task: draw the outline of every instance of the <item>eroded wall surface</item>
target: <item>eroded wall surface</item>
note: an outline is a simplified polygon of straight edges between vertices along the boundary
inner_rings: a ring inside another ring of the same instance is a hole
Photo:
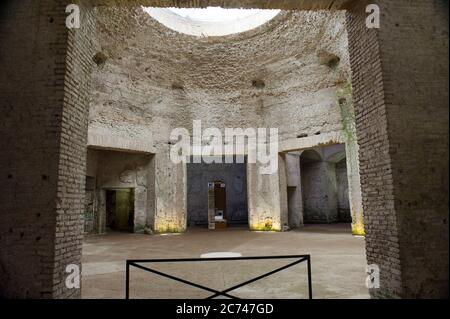
[[[158,23],[140,8],[111,7],[94,9],[98,19],[98,64],[93,73],[93,85],[89,124],[90,133],[122,139],[139,140],[152,145],[156,154],[156,223],[162,232],[166,228],[184,230],[186,223],[186,189],[185,166],[169,163],[170,132],[175,128],[187,128],[192,135],[193,120],[201,120],[202,128],[216,127],[222,130],[226,128],[278,128],[280,142],[291,139],[317,138],[329,134],[340,135],[342,124],[337,92],[349,83],[350,73],[344,12],[282,12],[272,20],[258,28],[239,34],[214,38],[195,37],[175,32]],[[259,188],[249,187],[248,197],[256,205],[249,205],[254,224],[265,224],[268,218],[281,220],[289,217],[269,216],[284,211],[280,198],[286,195],[278,190],[267,192],[263,197],[255,191]],[[257,178],[256,182],[267,183],[271,180],[279,180],[278,176]],[[263,190],[273,186],[260,185]],[[278,223],[277,229],[281,230],[282,224]]]
[[[87,176],[95,179],[95,200],[94,227],[93,231],[97,233],[104,233],[106,230],[106,204],[105,191],[117,189],[133,189],[134,193],[134,232],[144,232],[145,228],[153,229],[152,223],[154,211],[154,194],[152,190],[151,184],[154,183],[151,178],[153,172],[152,155],[127,153],[114,151],[96,150],[91,149],[88,151]]]
[[[301,166],[302,170],[302,184],[304,207],[304,217],[306,222],[312,223],[316,222],[325,223],[332,223],[338,221],[338,209],[337,182],[336,177],[335,164],[329,162],[322,161],[318,162],[305,163]]]
[[[303,211],[303,203],[301,181],[300,154],[289,154],[288,152],[285,156],[287,196],[288,208],[288,226],[292,228],[297,228],[303,225],[304,220]]]
[[[341,161],[336,164],[335,168],[337,184],[338,214],[338,220],[342,222],[352,222],[350,210],[351,211],[349,195],[348,179],[347,166],[345,161]]]
[[[371,291],[374,296],[427,297],[448,296],[448,244],[448,2],[437,0],[411,2],[378,0],[387,22],[381,30],[366,30],[364,22],[366,17],[364,7],[355,6],[347,16],[353,80],[356,126],[358,134],[362,191],[366,222],[367,261],[381,266],[381,289]],[[34,1],[5,1],[10,8],[1,11],[1,91],[4,98],[6,124],[2,125],[1,151],[6,165],[2,166],[2,208],[1,263],[5,271],[1,279],[2,293],[8,296],[35,297],[79,297],[79,290],[69,290],[64,287],[64,266],[68,263],[80,264],[82,215],[84,188],[86,142],[87,88],[93,33],[88,16],[81,30],[68,32],[64,26],[65,14],[64,1],[43,0],[38,3]],[[232,0],[225,5],[232,6],[310,8],[334,9],[346,1],[248,1]],[[146,3],[177,4],[173,1],[147,0]],[[421,172],[424,161],[430,165],[426,175]],[[97,3],[111,4],[125,1],[98,0]],[[187,5],[198,5],[198,1],[187,1]],[[118,24],[110,34],[120,31]],[[204,4],[217,4],[217,1],[205,1]],[[42,236],[33,236],[41,230]]]

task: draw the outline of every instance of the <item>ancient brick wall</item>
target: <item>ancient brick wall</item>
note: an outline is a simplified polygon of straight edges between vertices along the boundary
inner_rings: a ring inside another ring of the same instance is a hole
[[[347,17],[355,112],[359,146],[362,191],[366,222],[366,242],[368,263],[377,263],[381,269],[381,289],[371,291],[373,296],[427,297],[448,296],[448,134],[448,68],[448,2],[439,0],[419,1],[379,1],[386,26],[377,31],[364,28],[365,11],[363,6],[352,7]],[[80,262],[87,123],[87,100],[92,48],[89,37],[93,33],[92,10],[82,10],[84,22],[80,30],[69,32],[65,27],[65,5],[63,1],[50,0],[32,1],[27,0],[2,3],[0,22],[0,90],[4,119],[0,127],[1,171],[0,264],[2,271],[0,290],[3,295],[13,297],[79,297],[79,290],[64,289],[65,265]],[[227,6],[269,6],[287,9],[316,8],[328,9],[343,8],[348,1],[286,1],[280,2],[240,1],[227,2]],[[167,195],[172,197],[176,203],[158,208],[160,214],[175,205],[185,206],[183,190],[171,188]],[[156,172],[156,185],[163,185],[169,176],[163,165],[169,158],[160,155],[155,158],[162,170]],[[248,181],[264,194],[263,185],[278,184],[279,180],[255,184],[255,175]],[[183,168],[174,168],[176,184],[182,185],[185,174]],[[185,3],[203,6],[217,3],[205,0]],[[174,2],[154,0],[144,3],[166,5]],[[99,0],[95,3],[125,3],[121,1]],[[279,228],[284,223],[281,217],[275,222]],[[258,207],[256,203],[249,201],[249,207]]]
[[[86,166],[87,125],[90,78],[93,63],[92,59],[94,45],[91,41],[90,36],[94,31],[94,19],[88,5],[84,1],[80,1],[81,24],[79,29],[69,29],[66,47],[67,48],[65,65],[63,110],[61,116],[61,128],[58,169],[59,179],[57,194],[58,200],[56,210],[55,259],[53,296],[60,298],[80,297],[80,289],[67,289],[65,284],[66,266],[70,264],[76,264],[81,268],[81,258],[84,206]],[[65,6],[57,8],[65,14]]]
[[[397,221],[400,261],[402,270],[402,297],[439,297],[448,296],[448,139],[448,119],[449,115],[448,92],[448,2],[439,0],[429,1],[403,1],[385,1],[380,4],[381,12],[385,14],[379,33],[380,51],[387,119],[387,125],[390,145],[389,150],[392,168],[394,204]]]
[[[448,92],[448,5],[441,1],[379,1],[382,25],[379,30],[364,28],[363,7],[354,7],[348,15],[349,46],[353,76],[352,80],[360,158],[361,182],[366,230],[366,246],[368,263],[379,264],[381,273],[381,289],[372,289],[371,294],[376,297],[442,297],[448,295]]]
[[[0,280],[2,293],[11,297],[79,297],[80,289],[69,290],[65,288],[66,265],[71,264],[80,265],[84,196],[87,126],[87,103],[90,73],[91,47],[85,36],[93,32],[89,20],[88,11],[84,9],[82,29],[70,32],[66,25],[66,6],[62,1],[9,1],[3,4],[1,22],[1,69],[0,92],[4,100],[2,104],[6,121],[2,126],[2,154],[7,157],[1,171],[5,179],[2,201],[1,264],[4,271]]]
[[[347,14],[347,25],[349,37],[349,48],[352,71],[353,99],[354,103],[359,152],[361,183],[364,212],[366,239],[366,251],[368,264],[376,264],[380,267],[382,294],[395,295],[401,291],[401,279],[399,249],[397,233],[397,220],[395,215],[391,161],[389,153],[389,148],[384,91],[377,33],[375,29],[366,29],[365,22],[364,6],[357,6]]]
[[[67,182],[60,179],[60,145],[62,126],[65,73],[66,51],[68,32],[64,25],[65,7],[56,1],[47,1],[8,1],[2,3],[0,23],[0,91],[2,112],[1,139],[0,143],[2,161],[1,170],[2,181],[0,200],[1,204],[0,223],[0,266],[2,274],[0,278],[0,292],[7,297],[54,297],[54,282],[56,205],[65,195],[57,190]]]
[[[2,153],[5,159],[2,171],[5,181],[2,185],[2,204],[1,254],[0,261],[3,271],[0,280],[1,290],[5,296],[28,297],[54,297],[54,264],[56,259],[55,252],[56,198],[62,199],[66,194],[60,191],[62,186],[67,184],[60,176],[61,171],[60,142],[63,138],[61,119],[64,118],[63,103],[65,95],[65,68],[68,31],[65,25],[65,6],[55,1],[30,1],[16,2],[10,1],[2,4],[0,28],[2,36],[0,53],[1,61],[0,91],[5,121],[2,127]]]

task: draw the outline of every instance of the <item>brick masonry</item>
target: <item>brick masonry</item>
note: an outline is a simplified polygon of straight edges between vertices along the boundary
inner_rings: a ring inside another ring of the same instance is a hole
[[[1,168],[2,190],[0,200],[3,204],[1,213],[0,266],[2,273],[0,280],[0,293],[7,297],[45,298],[60,297],[80,297],[79,290],[67,290],[64,286],[66,265],[71,263],[80,265],[81,257],[82,223],[88,111],[87,104],[90,75],[91,45],[82,39],[93,30],[83,28],[76,32],[69,32],[65,25],[66,6],[62,1],[10,1],[2,4],[0,27],[2,36],[0,54],[1,58],[0,93],[2,97],[2,107],[5,120],[1,126],[1,146],[3,159]]]
[[[369,30],[364,27],[365,14],[363,5],[349,6],[350,1],[235,1],[228,2],[227,6],[274,7],[289,9],[334,9],[349,8],[347,19],[357,134],[359,146],[361,182],[366,225],[367,263],[375,263],[381,266],[381,289],[371,291],[373,297],[448,297],[448,41],[448,3],[440,0],[413,2],[405,0],[395,1],[379,1],[385,25],[379,30]],[[80,264],[81,249],[88,106],[88,95],[91,63],[95,44],[90,41],[95,26],[88,5],[82,4],[83,20],[82,29],[72,32],[65,28],[65,5],[63,1],[49,0],[35,1],[27,0],[3,2],[0,19],[0,87],[4,119],[0,127],[1,168],[0,269],[0,293],[7,297],[63,298],[80,296],[79,290],[69,290],[64,287],[65,267],[68,263]],[[147,5],[220,5],[222,1],[141,1]],[[126,3],[122,1],[98,0],[96,4]]]
[[[386,1],[379,4],[384,15],[384,27],[379,31],[380,52],[385,101],[393,183],[394,206],[397,223],[402,285],[401,297],[437,297],[448,296],[448,152],[448,126],[449,110],[448,97],[448,1],[404,1]]]
[[[364,29],[362,7],[355,7],[349,11],[347,18],[350,56],[353,75],[352,79],[360,160],[361,182],[366,230],[366,246],[368,263],[379,264],[381,273],[381,289],[372,289],[373,297],[448,297],[448,81],[448,4],[443,1],[394,1],[378,1],[381,11],[381,28],[377,31]]]

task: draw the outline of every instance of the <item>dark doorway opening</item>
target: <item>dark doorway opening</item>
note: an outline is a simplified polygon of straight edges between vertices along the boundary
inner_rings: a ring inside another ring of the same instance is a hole
[[[215,182],[214,192],[215,206],[215,215],[217,219],[221,218],[225,219],[227,218],[226,209],[226,184],[219,181],[220,182]]]
[[[113,190],[106,190],[106,227],[108,230],[119,231],[133,232],[134,226],[134,189],[117,189]]]
[[[210,229],[223,228],[227,228],[227,217],[226,188],[226,184],[220,181],[213,182],[208,182],[208,224]]]
[[[196,163],[191,160],[187,165],[187,204],[188,226],[197,226],[208,227],[210,219],[210,214],[214,216],[221,210],[226,221],[226,227],[241,226],[248,226],[247,184],[247,167],[246,163]],[[214,203],[209,204],[209,201],[214,197]],[[224,224],[225,223],[221,223],[218,228]]]

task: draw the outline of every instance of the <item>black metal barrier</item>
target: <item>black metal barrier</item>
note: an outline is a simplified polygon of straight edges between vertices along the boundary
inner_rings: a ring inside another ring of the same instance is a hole
[[[126,291],[125,298],[129,300],[130,280],[130,266],[150,272],[158,275],[167,278],[201,289],[214,293],[205,299],[211,299],[220,296],[222,296],[234,299],[240,299],[227,293],[261,279],[289,268],[295,265],[307,261],[308,293],[309,299],[312,299],[311,259],[310,255],[287,255],[285,256],[266,256],[244,257],[229,257],[207,258],[168,259],[153,259],[131,260],[126,260]],[[256,260],[275,260],[277,259],[297,259],[295,261],[266,273],[221,291],[220,291],[180,278],[140,265],[143,263],[169,263],[192,262],[224,261]]]

